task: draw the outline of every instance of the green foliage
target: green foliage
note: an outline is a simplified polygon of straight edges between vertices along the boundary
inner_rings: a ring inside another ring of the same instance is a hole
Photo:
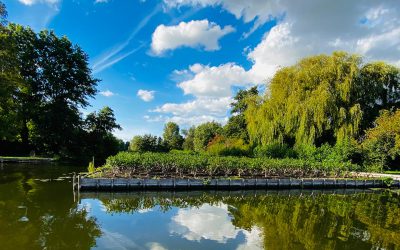
[[[90,173],[94,173],[96,170],[95,166],[93,161],[91,161],[90,163],[89,161],[88,172]]]
[[[297,177],[306,176],[311,176],[340,175],[345,171],[350,171],[359,170],[359,167],[350,163],[313,162],[308,160],[296,159],[278,159],[256,158],[225,156],[216,156],[210,157],[209,155],[199,154],[195,155],[189,154],[157,153],[149,152],[141,153],[121,152],[116,155],[108,158],[104,167],[102,167],[103,175],[132,176],[139,176],[145,173],[151,174],[155,176],[176,173],[187,176],[189,175],[195,177],[199,175],[218,176],[241,176],[245,175],[254,176],[293,176]]]
[[[334,52],[331,56],[321,55],[305,58],[295,65],[283,68],[276,73],[271,82],[267,94],[262,98],[254,97],[248,101],[249,105],[245,113],[250,138],[253,143],[264,145],[272,143],[289,143],[294,142],[296,146],[303,145],[320,145],[324,143],[339,144],[346,143],[357,138],[364,127],[369,123],[364,114],[369,114],[369,121],[373,116],[374,112],[384,106],[394,107],[400,104],[399,91],[399,70],[383,63],[370,64],[362,66],[360,57],[342,52]],[[374,86],[373,91],[370,86]]]
[[[301,145],[296,148],[296,152],[299,158],[301,159],[318,162],[326,162],[335,163],[346,162],[361,163],[361,154],[360,150],[356,146],[354,142],[352,143],[342,144],[338,144],[334,146],[325,143],[319,147],[312,145]]]
[[[381,115],[377,118],[375,122],[376,126],[366,131],[366,135],[365,139],[362,144],[363,149],[366,151],[367,156],[366,164],[371,167],[375,166],[375,168],[381,171],[388,168],[389,163],[392,161],[399,161],[400,157],[400,108],[394,112],[383,111]]]
[[[254,156],[258,157],[277,158],[297,158],[297,154],[295,150],[285,144],[273,143],[275,144],[270,144],[263,146],[257,146],[254,150]]]
[[[194,145],[195,129],[197,129],[193,126],[188,129],[190,130],[184,130],[182,131],[184,135],[185,136],[184,141],[182,146],[184,150],[194,150]]]
[[[85,125],[86,129],[92,133],[98,134],[102,134],[111,132],[115,130],[116,129],[121,129],[120,125],[116,123],[116,119],[114,115],[114,112],[110,107],[106,106],[101,109],[97,114],[97,112],[93,112],[87,115],[86,119],[85,120]]]
[[[183,140],[184,140],[182,136],[180,134],[179,127],[176,123],[170,122],[168,122],[164,127],[163,140],[166,145],[170,150],[173,149],[182,149]]]
[[[218,135],[214,137],[214,139],[208,144],[206,152],[211,155],[228,156],[249,156],[251,151],[249,145],[245,143],[243,139],[231,138],[226,138],[220,135]]]
[[[136,136],[131,140],[129,150],[135,152],[163,152],[168,150],[160,137],[149,135],[151,134],[145,134],[147,135],[140,136]]]
[[[198,152],[206,150],[206,148],[209,142],[217,135],[221,134],[222,132],[222,128],[220,124],[215,122],[208,122],[200,125],[195,129],[194,134],[193,145],[194,143],[194,150]]]
[[[233,104],[231,103],[232,110],[231,111],[232,116],[229,119],[227,123],[223,128],[223,133],[225,137],[232,138],[238,138],[244,140],[247,144],[249,140],[249,136],[246,128],[247,124],[245,118],[244,113],[247,109],[248,105],[248,99],[258,95],[257,85],[247,90],[239,90],[237,94],[235,95]]]

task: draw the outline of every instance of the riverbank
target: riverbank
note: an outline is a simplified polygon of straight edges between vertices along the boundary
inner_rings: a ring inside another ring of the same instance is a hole
[[[55,158],[51,158],[35,157],[12,157],[0,156],[0,163],[46,163],[55,162],[56,160]]]

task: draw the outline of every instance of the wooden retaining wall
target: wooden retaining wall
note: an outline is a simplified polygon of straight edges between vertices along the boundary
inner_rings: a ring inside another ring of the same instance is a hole
[[[90,178],[80,178],[79,176],[73,178],[73,188],[84,191],[118,191],[141,190],[201,190],[205,189],[226,190],[253,189],[324,189],[347,188],[354,189],[365,188],[400,187],[400,180],[393,180],[389,186],[384,180],[334,179],[247,179],[212,179],[208,180],[196,179],[112,179]]]

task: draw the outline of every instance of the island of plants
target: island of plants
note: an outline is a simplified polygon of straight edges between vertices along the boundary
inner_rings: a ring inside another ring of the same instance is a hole
[[[399,171],[400,162],[400,69],[382,62],[363,63],[361,57],[343,52],[335,52],[331,55],[319,55],[303,59],[295,65],[278,70],[267,86],[265,94],[260,95],[258,87],[238,91],[231,104],[231,116],[224,126],[214,121],[201,124],[181,131],[177,123],[171,122],[166,123],[162,137],[149,135],[135,136],[130,143],[129,150],[109,157],[103,166],[97,168],[91,163],[89,176],[99,179],[172,180],[231,180],[259,180],[317,178],[344,178],[351,179],[356,177],[369,178],[363,173],[372,172]],[[153,181],[151,185],[160,185]]]

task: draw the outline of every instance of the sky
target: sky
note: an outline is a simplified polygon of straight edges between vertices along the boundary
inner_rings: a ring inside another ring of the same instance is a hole
[[[89,56],[89,62],[94,77],[102,80],[98,85],[98,93],[90,102],[91,106],[82,110],[83,115],[106,106],[111,107],[123,129],[115,132],[116,136],[128,142],[134,135],[149,134],[161,135],[165,122],[172,121],[178,123],[182,129],[208,121],[226,123],[232,98],[238,90],[258,85],[265,86],[279,68],[294,64],[302,57],[341,50],[362,55],[366,61],[382,60],[400,67],[400,0],[306,0],[302,1],[284,0],[86,0],[1,0],[7,5],[9,21],[29,26],[36,31],[50,29],[60,36],[67,36],[74,44],[78,44]]]

